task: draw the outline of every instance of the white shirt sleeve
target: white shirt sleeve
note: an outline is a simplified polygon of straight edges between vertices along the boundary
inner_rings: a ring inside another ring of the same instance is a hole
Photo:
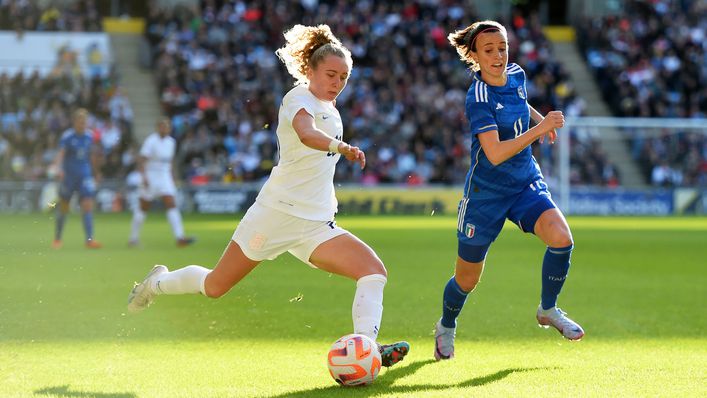
[[[144,157],[149,158],[152,153],[152,149],[153,135],[149,135],[144,141],[140,151],[140,155]]]
[[[294,95],[283,98],[283,114],[289,123],[292,123],[294,117],[300,109],[303,109],[313,117],[315,117],[315,112],[316,106],[314,100],[311,96],[301,95]]]

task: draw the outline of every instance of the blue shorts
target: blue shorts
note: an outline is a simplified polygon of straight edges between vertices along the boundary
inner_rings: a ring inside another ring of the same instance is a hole
[[[64,200],[70,200],[70,199],[74,192],[79,192],[79,199],[88,198],[94,198],[96,191],[96,186],[94,178],[91,176],[73,176],[66,174],[59,188],[59,197]]]
[[[544,211],[557,207],[551,198],[547,185],[543,180],[536,180],[518,194],[508,196],[476,195],[462,199],[459,205],[457,232],[459,244],[459,254],[465,261],[476,262],[483,260],[490,244],[496,239],[507,218],[515,223],[522,231],[533,233],[536,221]]]

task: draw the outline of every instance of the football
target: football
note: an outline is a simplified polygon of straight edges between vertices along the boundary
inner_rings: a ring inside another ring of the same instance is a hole
[[[380,371],[381,365],[381,356],[379,352],[377,344],[370,338],[364,335],[358,334],[350,334],[342,337],[335,342],[331,347],[328,354],[327,362],[330,373],[334,380],[338,383],[345,386],[353,386],[364,385],[372,383]]]

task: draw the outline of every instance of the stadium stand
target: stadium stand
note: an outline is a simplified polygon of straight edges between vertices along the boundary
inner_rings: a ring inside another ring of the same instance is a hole
[[[443,2],[379,3],[354,1],[316,2],[257,1],[253,2],[205,1],[200,8],[152,6],[146,28],[164,111],[172,117],[180,144],[179,156],[187,180],[193,183],[247,181],[256,180],[266,176],[273,165],[276,147],[273,123],[276,119],[277,103],[293,83],[273,53],[282,43],[282,31],[296,23],[310,24],[327,23],[353,52],[355,65],[348,87],[339,98],[340,110],[345,121],[345,137],[368,152],[369,166],[362,172],[342,161],[337,170],[337,182],[422,184],[427,183],[455,184],[463,181],[469,160],[463,104],[470,78],[445,40],[447,33],[476,20],[471,4],[457,5]],[[552,56],[551,43],[544,37],[538,19],[515,13],[511,20],[502,22],[511,29],[511,60],[523,65],[527,73],[529,101],[539,110],[562,109],[568,114],[582,115],[584,105],[567,80],[567,72]],[[594,141],[573,137],[573,182],[602,185],[616,184],[618,176]],[[552,151],[547,146],[534,148],[547,174],[551,172]]]
[[[0,179],[30,181],[47,179],[46,168],[56,154],[58,142],[62,134],[71,124],[71,114],[77,107],[85,107],[90,111],[89,127],[103,150],[102,175],[106,178],[123,178],[127,169],[134,161],[130,148],[132,144],[132,113],[130,105],[117,85],[117,76],[101,62],[102,54],[92,47],[84,54],[88,62],[84,65],[78,61],[81,55],[73,48],[63,47],[57,50],[56,56],[47,55],[57,61],[47,69],[29,71],[0,65]],[[92,0],[69,3],[60,8],[51,4],[46,9],[39,8],[34,2],[20,1],[5,1],[0,4],[0,26],[14,29],[18,40],[24,40],[20,31],[41,30],[69,30],[77,32],[101,30],[101,23]]]
[[[704,2],[688,0],[684,1],[627,1],[621,14],[608,15],[600,19],[585,19],[577,26],[578,43],[602,90],[604,98],[617,116],[706,118],[707,114],[707,69],[705,65],[706,22],[707,6]],[[690,132],[664,133],[656,137],[634,129],[626,132],[634,159],[640,164],[646,182],[659,186],[707,186],[707,139],[702,135]]]
[[[93,32],[102,31],[101,19],[94,0],[82,0],[57,4],[57,2],[44,2],[47,7],[41,7],[38,1],[6,0],[0,3],[0,30],[31,31],[60,31]]]

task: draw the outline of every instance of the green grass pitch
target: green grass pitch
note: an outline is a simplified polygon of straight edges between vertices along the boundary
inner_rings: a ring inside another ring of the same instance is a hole
[[[580,343],[565,342],[556,331],[538,328],[533,317],[539,298],[542,243],[508,225],[492,248],[482,280],[460,316],[455,360],[434,363],[432,329],[440,314],[442,288],[452,272],[456,249],[453,217],[340,217],[338,223],[368,242],[380,254],[389,272],[380,342],[407,339],[413,348],[404,362],[381,372],[373,386],[343,389],[334,384],[327,371],[325,357],[331,342],[351,331],[350,310],[355,283],[305,266],[288,254],[262,265],[219,301],[199,296],[161,296],[151,308],[138,315],[126,315],[126,298],[133,281],[140,280],[155,262],[175,268],[194,263],[212,267],[230,237],[239,217],[185,215],[186,230],[199,238],[195,246],[177,250],[163,214],[151,213],[143,231],[143,248],[128,249],[129,215],[99,215],[96,221],[97,236],[106,247],[96,252],[83,249],[79,215],[72,214],[68,220],[64,248],[56,252],[49,248],[54,224],[49,214],[0,215],[0,397],[96,397],[100,398],[215,397],[377,397],[676,396],[707,396],[707,218],[569,218],[576,244],[570,275],[559,303],[588,333]]]

